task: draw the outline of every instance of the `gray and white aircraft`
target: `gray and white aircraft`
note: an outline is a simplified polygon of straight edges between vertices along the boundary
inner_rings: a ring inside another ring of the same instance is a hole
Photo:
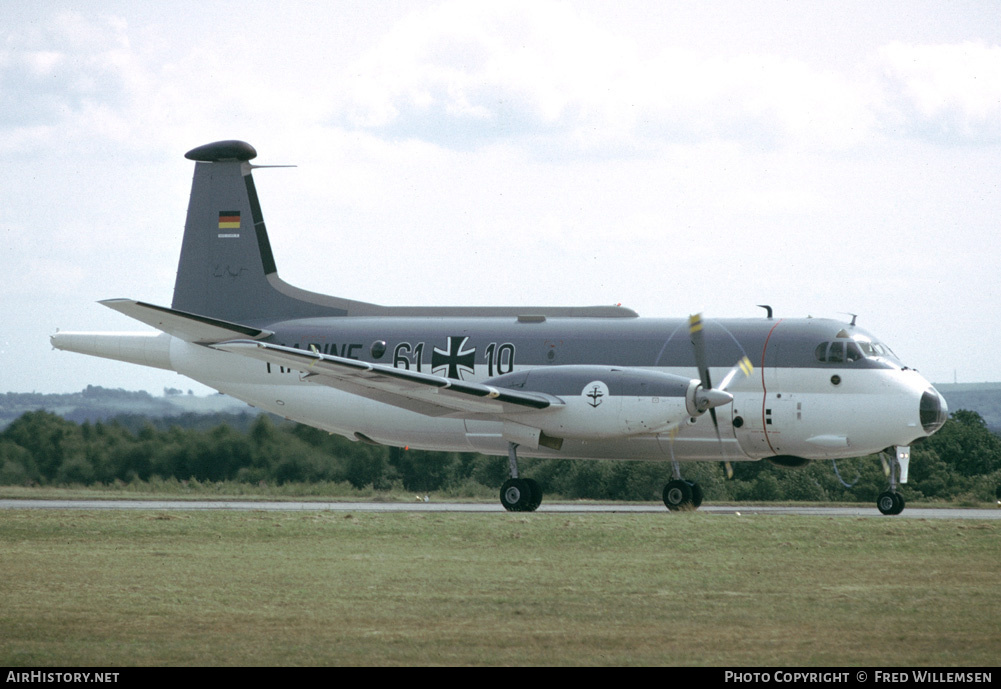
[[[532,511],[542,502],[538,482],[519,476],[517,456],[672,461],[675,478],[663,490],[664,503],[672,510],[699,507],[703,490],[681,477],[679,461],[733,462],[766,459],[783,466],[884,452],[891,470],[889,487],[876,501],[883,514],[899,514],[905,505],[896,487],[906,481],[910,443],[937,431],[948,417],[945,399],[916,371],[902,364],[884,343],[854,324],[818,318],[781,319],[768,314],[757,319],[651,319],[619,306],[561,307],[395,307],[318,294],[293,287],[279,278],[253,180],[255,149],[243,141],[220,141],[187,152],[196,165],[171,307],[115,298],[100,303],[155,328],[157,332],[127,333],[59,332],[51,337],[55,348],[175,371],[272,413],[363,442],[440,451],[472,451],[509,457],[511,478],[501,487],[500,500],[509,511]]]

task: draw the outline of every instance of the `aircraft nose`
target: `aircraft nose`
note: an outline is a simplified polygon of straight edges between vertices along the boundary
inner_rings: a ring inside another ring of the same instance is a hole
[[[920,400],[919,409],[920,420],[923,428],[928,435],[933,434],[943,426],[948,417],[948,406],[945,400],[939,392],[933,387],[929,387],[922,395]]]

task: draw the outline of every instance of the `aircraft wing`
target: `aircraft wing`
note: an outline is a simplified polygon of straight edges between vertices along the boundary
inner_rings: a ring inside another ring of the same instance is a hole
[[[563,404],[559,398],[547,394],[501,388],[367,362],[272,344],[246,340],[237,340],[208,345],[215,349],[245,356],[305,373],[305,379],[388,404],[430,416],[442,417],[473,418],[518,412],[536,411]]]
[[[233,339],[235,337],[244,337],[254,339],[263,338],[273,334],[272,332],[217,319],[210,318],[130,299],[110,299],[101,301],[101,304],[178,338],[192,343],[207,343]]]

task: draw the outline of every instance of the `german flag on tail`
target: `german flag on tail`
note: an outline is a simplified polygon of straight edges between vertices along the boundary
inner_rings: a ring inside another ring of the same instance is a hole
[[[218,229],[240,229],[240,211],[220,211],[219,216]]]

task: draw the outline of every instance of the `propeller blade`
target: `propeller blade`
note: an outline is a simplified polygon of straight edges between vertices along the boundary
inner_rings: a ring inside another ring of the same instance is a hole
[[[754,368],[749,358],[745,355],[726,375],[721,383],[719,390],[724,391],[733,381],[739,373],[745,377],[749,377],[753,372]],[[728,461],[723,461],[727,479],[732,479],[734,473],[732,464]],[[723,444],[717,427],[717,434],[720,439],[721,450],[723,450]]]
[[[721,454],[725,457],[726,453],[714,407],[710,407],[709,411],[713,421],[714,427],[719,444]],[[731,479],[733,475],[733,469],[731,463],[727,460],[723,461],[727,479]],[[722,392],[720,391],[711,391],[714,392]]]
[[[718,389],[725,390],[736,377],[739,374],[743,374],[743,377],[748,377],[752,374],[754,369],[753,365],[748,357],[744,356],[725,376]]]
[[[689,325],[690,339],[693,346],[697,367],[702,385],[707,390],[712,389],[712,385],[709,371],[706,360],[706,352],[702,318],[701,314],[692,314],[689,319]]]
[[[702,388],[696,392],[696,403],[699,409],[709,411],[721,451],[725,455],[725,446],[723,442],[715,407],[733,402],[733,396],[725,391],[739,373],[748,378],[753,371],[753,366],[748,357],[744,356],[726,375],[718,388],[713,388],[707,361],[705,339],[701,314],[693,314],[689,319],[689,331]],[[733,467],[727,459],[723,461],[728,480],[733,477]]]

